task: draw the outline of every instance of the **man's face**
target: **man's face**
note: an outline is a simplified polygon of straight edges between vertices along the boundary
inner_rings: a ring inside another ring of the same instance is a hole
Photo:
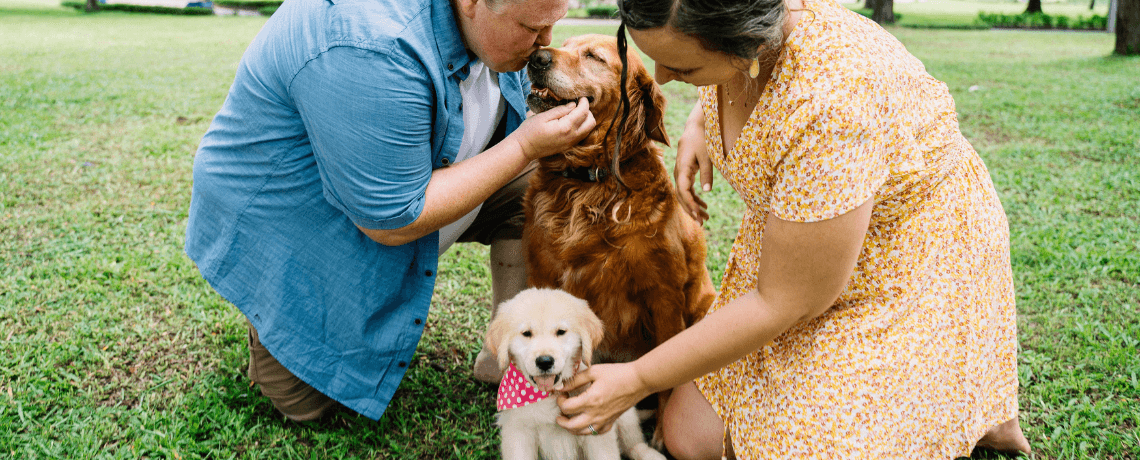
[[[552,26],[568,12],[567,0],[500,0],[495,7],[489,7],[486,0],[458,0],[460,11],[466,18],[464,31],[466,45],[473,52],[492,70],[499,72],[511,72],[520,70],[526,65],[531,54],[542,46],[549,46],[552,40]]]

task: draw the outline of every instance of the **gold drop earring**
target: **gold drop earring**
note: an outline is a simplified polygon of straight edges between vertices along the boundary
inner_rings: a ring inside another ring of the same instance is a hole
[[[756,78],[759,73],[759,65],[758,58],[754,58],[749,69],[749,74],[751,78]]]

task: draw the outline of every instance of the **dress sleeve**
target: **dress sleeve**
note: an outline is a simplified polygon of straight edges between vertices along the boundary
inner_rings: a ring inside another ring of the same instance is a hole
[[[785,153],[775,166],[770,210],[781,219],[800,222],[813,222],[831,219],[847,212],[872,199],[888,177],[889,169],[884,154],[887,150],[885,124],[889,122],[888,114],[884,113],[885,100],[863,81],[853,81],[843,90],[818,93],[795,110],[784,128],[787,133],[781,143]]]
[[[423,65],[399,54],[386,54],[349,47],[335,47],[312,59],[293,79],[290,90],[311,142],[323,185],[325,199],[348,216],[358,226],[370,229],[393,229],[408,225],[418,217],[424,206],[426,188],[431,176],[431,144],[434,97],[431,82]]]

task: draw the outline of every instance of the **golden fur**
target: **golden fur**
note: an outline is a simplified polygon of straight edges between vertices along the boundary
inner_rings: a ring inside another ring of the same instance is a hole
[[[560,290],[531,288],[523,291],[514,298],[500,305],[486,335],[486,347],[498,357],[501,370],[512,362],[527,379],[536,384],[553,380],[553,390],[561,389],[564,381],[572,376],[581,363],[589,363],[592,349],[601,341],[604,331],[601,321],[593,314],[585,301]],[[665,460],[664,456],[646,444],[633,408],[624,413],[609,432],[596,436],[580,436],[565,430],[554,421],[561,414],[554,396],[523,406],[498,413],[496,422],[502,429],[502,456],[506,460],[544,458],[551,459],[618,459],[622,453],[635,460]],[[553,360],[545,370],[535,364],[539,356]]]
[[[549,99],[592,98],[591,109],[599,126],[577,147],[542,159],[524,200],[526,219],[523,238],[527,251],[528,282],[531,286],[563,289],[586,300],[607,327],[595,362],[632,361],[698,320],[706,312],[716,294],[705,266],[706,247],[701,226],[680,209],[657,142],[668,144],[663,121],[665,97],[634,51],[628,52],[630,115],[622,137],[620,173],[624,186],[611,175],[595,183],[563,177],[557,172],[573,168],[610,169],[616,133],[606,133],[620,100],[620,65],[614,36],[588,35],[568,39],[562,48],[541,50],[550,54],[548,67],[536,70],[533,57],[530,76],[535,89],[528,101],[533,109],[549,108]]]

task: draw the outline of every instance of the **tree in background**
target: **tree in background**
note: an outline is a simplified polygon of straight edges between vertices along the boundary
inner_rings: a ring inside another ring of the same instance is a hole
[[[1037,13],[1041,13],[1043,12],[1042,8],[1042,4],[1041,0],[1028,0],[1028,4],[1027,8],[1025,12],[1026,14]]]
[[[89,13],[99,11],[100,8],[98,0],[86,0],[85,11]]]
[[[893,0],[873,0],[874,6],[872,10],[872,20],[881,25],[886,24],[892,24],[896,21],[893,9]]]
[[[1140,55],[1140,0],[1116,0],[1115,43],[1114,53],[1120,55]]]

